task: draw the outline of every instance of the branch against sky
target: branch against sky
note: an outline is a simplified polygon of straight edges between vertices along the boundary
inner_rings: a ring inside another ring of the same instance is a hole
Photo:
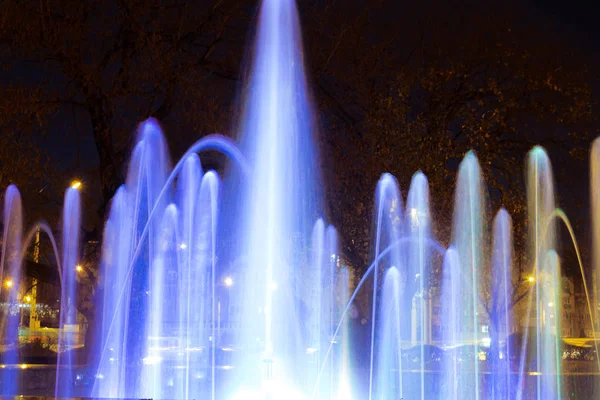
[[[531,24],[525,24],[509,6],[491,10],[488,6],[464,5],[456,10],[439,11],[434,14],[407,10],[402,22],[385,20],[377,12],[392,9],[394,3],[382,0],[379,8],[361,7],[360,2],[346,2],[349,13],[336,13],[334,0],[328,12],[310,14],[319,16],[313,24],[308,20],[307,31],[309,57],[312,61],[314,89],[326,130],[322,151],[331,159],[325,162],[329,204],[334,221],[344,236],[344,249],[359,264],[366,265],[370,256],[369,232],[375,185],[382,172],[389,172],[396,176],[405,197],[413,173],[421,169],[429,179],[435,233],[439,241],[449,244],[456,166],[467,150],[474,149],[482,167],[492,212],[504,205],[513,217],[518,239],[525,223],[523,168],[526,153],[535,143],[567,151],[589,141],[598,126],[592,115],[591,77],[582,56],[566,42],[545,34]],[[524,250],[520,240],[516,244],[516,253]]]
[[[2,84],[7,90],[4,101],[16,107],[0,110],[0,128],[4,130],[14,129],[27,121],[35,121],[42,130],[50,124],[57,113],[67,107],[86,119],[98,153],[103,203],[102,213],[118,186],[123,183],[125,166],[132,144],[134,126],[142,119],[152,116],[166,122],[172,114],[183,115],[186,127],[203,128],[198,111],[213,111],[216,103],[224,101],[216,96],[223,81],[237,79],[241,38],[253,6],[252,1],[215,0],[190,3],[177,1],[65,1],[51,3],[27,0],[16,2],[3,2],[0,6],[3,21],[0,25],[0,54],[6,74]]]

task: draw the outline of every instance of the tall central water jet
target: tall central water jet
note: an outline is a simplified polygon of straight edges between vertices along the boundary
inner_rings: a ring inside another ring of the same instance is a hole
[[[318,213],[319,189],[316,157],[312,139],[311,114],[304,73],[300,31],[296,7],[292,0],[263,0],[261,8],[255,49],[241,128],[242,146],[252,170],[250,178],[245,181],[244,195],[238,197],[242,208],[241,257],[247,261],[245,276],[238,295],[242,296],[243,310],[239,341],[245,349],[241,362],[245,384],[256,381],[256,370],[262,370],[263,390],[269,391],[274,381],[278,385],[290,375],[302,380],[300,371],[290,372],[291,365],[299,366],[298,357],[303,351],[301,324],[302,301],[295,283],[297,252],[302,251]]]

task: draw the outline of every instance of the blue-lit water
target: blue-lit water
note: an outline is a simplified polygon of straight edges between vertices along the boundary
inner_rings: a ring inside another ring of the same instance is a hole
[[[50,237],[61,282],[59,354],[54,385],[46,395],[65,396],[84,395],[107,398],[222,399],[226,400],[281,399],[556,399],[583,389],[564,370],[560,342],[560,260],[556,237],[553,179],[548,156],[542,148],[533,149],[528,160],[529,261],[524,276],[515,276],[511,215],[502,208],[493,219],[487,207],[485,180],[475,153],[468,152],[457,170],[453,222],[438,220],[429,203],[435,192],[422,172],[415,173],[405,197],[393,175],[383,174],[375,189],[372,232],[354,240],[371,240],[372,257],[370,266],[350,265],[339,248],[343,238],[327,222],[314,119],[305,75],[301,36],[296,7],[292,0],[262,0],[249,79],[245,88],[238,143],[216,134],[199,139],[173,166],[160,124],[152,118],[140,124],[124,184],[114,195],[104,230],[94,330],[95,342],[86,366],[77,366],[68,333],[75,325],[80,244],[80,194],[77,188],[67,189],[58,244],[46,222],[35,223],[23,241],[20,195],[14,185],[6,189],[0,294],[8,305],[24,302],[19,283],[24,252],[38,230]],[[17,351],[18,313],[4,313],[1,326],[3,353],[0,374],[0,394],[21,394],[29,372]],[[214,149],[227,155],[231,164],[224,178],[202,166],[201,152]],[[520,315],[512,304],[514,285],[526,280]],[[525,338],[512,347],[508,340],[522,324],[526,320]],[[583,390],[599,386],[593,374]]]
[[[7,188],[4,198],[4,209],[3,218],[4,226],[0,272],[1,284],[0,291],[7,291],[8,295],[4,294],[8,304],[19,304],[19,291],[15,290],[21,277],[21,260],[22,222],[22,207],[20,194],[16,186],[12,185]],[[18,328],[19,320],[17,315],[10,311],[4,313],[1,323],[3,343],[13,343],[18,341]],[[1,394],[14,394],[18,389],[16,375],[17,371],[2,371],[2,379],[0,389]],[[17,353],[9,353],[9,357],[3,357],[3,362],[7,364],[17,364]]]

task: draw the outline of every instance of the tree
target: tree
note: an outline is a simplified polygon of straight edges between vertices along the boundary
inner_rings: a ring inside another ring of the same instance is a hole
[[[214,115],[214,107],[226,108],[216,94],[224,87],[223,80],[237,78],[237,71],[230,65],[237,65],[238,53],[232,51],[240,37],[239,29],[243,27],[248,5],[244,2],[219,0],[189,3],[174,1],[111,1],[66,1],[51,4],[34,1],[3,2],[0,9],[3,16],[0,28],[0,51],[4,59],[4,68],[8,73],[3,85],[13,90],[6,91],[4,101],[12,106],[2,115],[0,128],[6,130],[31,116],[43,127],[53,122],[52,117],[60,109],[73,109],[73,115],[86,117],[99,157],[99,170],[104,210],[117,188],[123,181],[124,167],[135,135],[131,135],[136,122],[151,115],[162,121],[185,114],[186,127],[193,127],[197,130],[208,127],[206,115]],[[223,42],[230,42],[230,49],[223,49]],[[24,69],[28,74],[17,74]]]
[[[309,52],[313,61],[315,94],[327,125],[324,152],[334,160],[325,164],[330,205],[335,224],[345,236],[344,249],[358,265],[368,265],[370,254],[369,233],[372,215],[373,189],[380,174],[385,171],[396,175],[405,195],[413,172],[421,169],[429,179],[435,236],[444,243],[449,243],[455,178],[458,163],[468,150],[474,149],[479,159],[488,189],[490,209],[487,216],[491,223],[492,212],[503,206],[511,213],[515,228],[515,252],[524,273],[531,269],[525,258],[526,215],[524,193],[524,161],[526,152],[537,142],[562,152],[588,140],[595,124],[591,114],[593,102],[589,85],[591,78],[580,55],[566,43],[519,21],[519,12],[510,5],[436,4],[436,14],[405,9],[407,18],[392,23],[379,15],[376,7],[361,7],[359,2],[344,3],[350,11],[341,15],[333,6],[318,17],[307,35],[325,43],[309,42]],[[392,2],[381,1],[379,9],[393,10]]]

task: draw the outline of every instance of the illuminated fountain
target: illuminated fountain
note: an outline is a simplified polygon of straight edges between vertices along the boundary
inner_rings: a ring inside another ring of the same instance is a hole
[[[560,310],[556,310],[561,305],[560,292],[560,273],[558,259],[556,252],[556,224],[553,217],[555,206],[553,179],[549,158],[541,147],[536,147],[530,152],[528,162],[528,214],[530,249],[530,259],[534,260],[535,286],[535,292],[530,301],[535,310],[536,332],[535,348],[536,370],[543,375],[537,381],[537,391],[538,399],[553,399],[560,398],[560,385],[561,359],[559,338],[560,334]]]
[[[355,400],[440,399],[558,399],[564,396],[568,380],[562,365],[561,342],[560,255],[555,224],[562,219],[575,241],[567,218],[555,205],[550,159],[541,147],[533,148],[528,159],[529,259],[525,316],[531,327],[517,350],[508,341],[516,325],[511,297],[515,278],[511,216],[503,208],[493,217],[487,210],[485,184],[475,152],[467,152],[458,169],[452,226],[446,226],[449,238],[435,238],[428,180],[422,172],[414,174],[404,203],[397,180],[385,173],[376,186],[372,263],[355,283],[339,255],[337,231],[322,219],[324,204],[311,108],[305,77],[298,17],[293,0],[263,0],[253,60],[240,127],[240,146],[219,134],[203,137],[172,166],[160,126],[152,118],[140,124],[125,183],[114,196],[104,233],[95,331],[98,344],[90,358],[86,373],[93,381],[85,395],[104,398],[146,398],[250,400],[309,399]],[[80,212],[78,191],[72,187],[66,192],[60,251],[47,224],[35,224],[23,240],[20,195],[13,185],[6,192],[0,277],[19,281],[23,253],[38,230],[50,235],[61,279],[61,345],[68,345],[68,327],[73,324]],[[72,396],[79,376],[71,352],[58,353],[54,396]],[[600,236],[600,143],[595,141],[592,153],[592,211],[595,243]],[[227,155],[234,167],[223,183],[215,171],[204,171],[198,152],[215,149]],[[17,354],[9,351],[2,361],[0,394],[19,394]],[[5,317],[0,326],[4,343],[14,346],[18,336],[18,319]],[[356,309],[359,295],[368,292],[369,300],[361,316]],[[9,303],[18,302],[18,291],[7,287]],[[487,312],[493,332],[481,331]],[[600,269],[598,245],[594,246],[595,269]],[[590,321],[596,320],[587,294]],[[359,324],[353,324],[353,313],[359,314]],[[580,389],[569,383],[572,394]],[[233,246],[223,245],[234,237]]]
[[[58,352],[53,395],[60,393],[64,396],[70,396],[73,385],[72,370],[74,363],[72,351],[74,340],[72,329],[75,325],[76,307],[76,288],[77,260],[79,251],[80,207],[80,195],[77,187],[69,187],[65,194],[63,210],[61,248],[59,252],[53,232],[46,222],[42,221],[35,223],[23,239],[23,216],[20,193],[15,186],[11,184],[5,192],[4,225],[2,248],[2,258],[0,266],[0,279],[7,292],[5,297],[10,307],[8,312],[3,313],[0,323],[0,332],[5,350],[0,371],[0,394],[19,394],[20,370],[26,369],[27,365],[19,362],[19,316],[21,311],[14,313],[9,310],[16,305],[18,310],[30,298],[28,288],[21,286],[22,274],[21,270],[27,249],[34,243],[34,238],[42,232],[49,237],[60,280],[61,292],[59,319],[60,328],[57,347],[68,351]]]
[[[238,196],[241,212],[241,225],[234,230],[241,239],[241,245],[237,251],[246,256],[246,278],[239,286],[239,294],[244,298],[238,340],[247,350],[259,345],[253,355],[247,352],[237,360],[242,372],[235,384],[247,391],[258,391],[266,395],[273,390],[272,385],[303,386],[309,376],[316,377],[311,368],[302,361],[307,348],[320,348],[322,335],[333,325],[331,312],[321,312],[330,300],[326,290],[317,292],[307,304],[297,282],[297,277],[300,266],[296,257],[298,248],[309,245],[313,225],[320,215],[321,194],[320,172],[314,165],[317,156],[313,140],[312,114],[306,87],[300,30],[294,1],[265,0],[262,4],[250,78],[246,91],[246,98],[241,128],[241,146],[253,170],[242,184],[242,196]],[[329,271],[329,261],[337,250],[331,233],[324,234],[322,227],[317,226],[313,246],[315,265],[313,282],[316,287],[332,287],[333,276]],[[306,320],[302,308],[312,308],[314,319]],[[311,325],[314,332],[305,332],[305,324]]]

